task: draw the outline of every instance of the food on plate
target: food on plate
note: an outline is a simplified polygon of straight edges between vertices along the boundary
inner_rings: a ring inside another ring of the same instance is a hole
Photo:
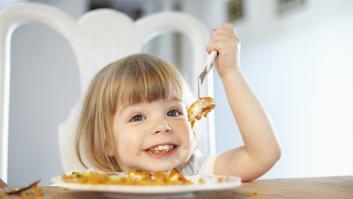
[[[209,112],[213,109],[215,108],[215,103],[212,97],[203,97],[196,101],[192,104],[190,106],[188,109],[188,119],[191,124],[192,129],[193,128],[196,120],[200,120],[202,116],[206,117]]]
[[[92,184],[118,185],[147,185],[151,186],[156,185],[160,186],[161,185],[183,185],[192,184],[192,181],[187,179],[181,172],[176,169],[172,169],[166,172],[159,171],[157,172],[150,172],[139,170],[133,169],[128,172],[127,175],[119,175],[115,174],[98,172],[94,171],[75,172],[69,173],[71,174],[61,176],[62,180],[67,183]]]

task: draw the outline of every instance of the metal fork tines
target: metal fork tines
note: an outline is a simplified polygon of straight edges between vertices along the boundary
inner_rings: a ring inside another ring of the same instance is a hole
[[[200,91],[201,85],[203,82],[208,72],[206,69],[208,68],[206,66],[203,71],[202,71],[198,77],[198,99],[200,99]]]
[[[205,66],[201,73],[199,74],[198,79],[198,99],[200,99],[200,90],[202,83],[203,83],[206,76],[211,70],[214,63],[214,61],[217,55],[217,52],[215,51],[213,51],[208,55],[207,60]]]

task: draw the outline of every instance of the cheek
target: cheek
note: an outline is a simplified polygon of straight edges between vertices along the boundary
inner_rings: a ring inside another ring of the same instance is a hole
[[[187,119],[186,118],[183,122],[183,131],[184,131],[186,136],[191,136],[193,132],[192,131],[191,127]]]
[[[190,145],[190,144],[192,141],[193,137],[193,133],[191,129],[187,124],[186,122],[182,122],[184,123],[178,127],[179,131],[180,137],[181,138],[183,143],[185,144],[183,145]]]
[[[184,132],[182,138],[185,145],[187,149],[192,151],[195,147],[197,142],[196,140],[197,138],[195,137],[194,130],[193,132],[190,126],[191,125],[186,125],[183,130]]]
[[[141,149],[141,139],[136,135],[136,131],[135,133],[126,131],[126,132],[119,134],[116,137],[116,142],[117,144],[116,148],[119,155],[122,156],[126,155],[130,156],[138,153]]]

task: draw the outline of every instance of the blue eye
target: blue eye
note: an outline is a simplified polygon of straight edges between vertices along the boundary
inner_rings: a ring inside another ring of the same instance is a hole
[[[175,109],[170,111],[166,114],[170,117],[176,117],[181,115],[183,114],[179,111]]]
[[[136,122],[141,121],[145,119],[145,116],[144,116],[140,114],[134,116],[128,121],[131,122]]]

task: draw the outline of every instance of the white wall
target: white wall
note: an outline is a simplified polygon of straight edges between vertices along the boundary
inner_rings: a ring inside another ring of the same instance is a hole
[[[345,0],[335,1],[323,1],[315,0],[309,1],[305,8],[281,17],[275,15],[274,1],[268,0],[261,1],[249,0],[247,4],[248,16],[237,24],[239,34],[243,44],[241,60],[243,71],[257,95],[268,111],[276,128],[282,147],[282,157],[272,170],[266,174],[263,178],[297,177],[341,175],[353,175],[353,146],[351,142],[353,138],[353,77],[353,14],[351,10],[353,2]],[[233,146],[242,144],[239,135],[229,134],[229,129],[237,131],[232,122],[232,117],[230,111],[219,107],[216,111],[216,129],[219,134],[217,141],[218,151],[227,150]],[[217,92],[221,90],[221,82],[216,78],[216,99],[219,104],[225,105],[224,92]]]

